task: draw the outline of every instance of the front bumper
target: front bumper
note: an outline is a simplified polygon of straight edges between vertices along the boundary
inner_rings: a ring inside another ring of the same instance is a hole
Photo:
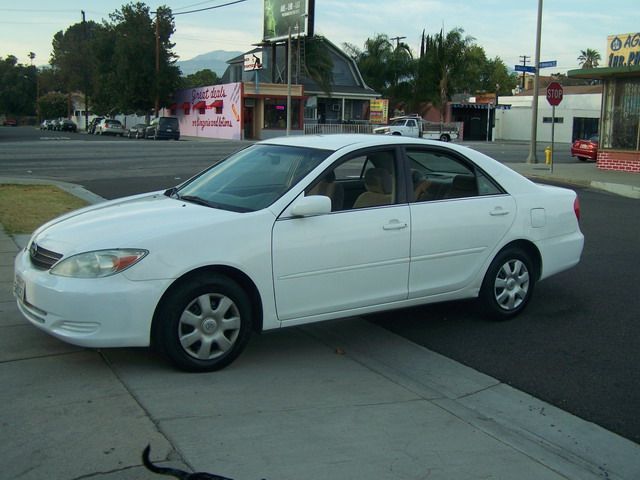
[[[21,298],[17,298],[17,304],[20,311],[33,325],[57,338],[69,343],[85,347],[119,347],[148,346],[150,342],[150,329],[154,312],[160,298],[170,283],[170,280],[131,281],[122,273],[108,277],[95,279],[86,279],[59,277],[42,270],[36,269],[32,266],[27,252],[23,249],[15,259],[15,282],[20,284],[19,292],[25,291]]]

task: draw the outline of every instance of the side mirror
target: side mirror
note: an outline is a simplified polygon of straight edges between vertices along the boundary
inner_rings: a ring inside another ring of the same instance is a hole
[[[298,199],[291,209],[291,214],[295,217],[302,217],[327,214],[331,212],[331,200],[329,197],[318,195],[310,195]]]

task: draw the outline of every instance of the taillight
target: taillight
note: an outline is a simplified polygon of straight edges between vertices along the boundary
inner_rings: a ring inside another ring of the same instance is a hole
[[[574,201],[574,212],[578,221],[580,220],[580,204],[579,199],[576,195],[576,197]]]

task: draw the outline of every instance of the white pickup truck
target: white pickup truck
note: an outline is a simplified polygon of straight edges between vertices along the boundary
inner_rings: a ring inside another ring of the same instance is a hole
[[[391,123],[387,126],[375,128],[373,132],[377,134],[396,135],[400,135],[430,139],[437,139],[448,142],[452,140],[458,139],[459,134],[458,129],[455,125],[426,122],[422,118],[415,116],[400,117],[392,118]]]

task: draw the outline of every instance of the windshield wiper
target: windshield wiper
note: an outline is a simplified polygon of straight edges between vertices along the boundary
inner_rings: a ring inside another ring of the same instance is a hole
[[[179,199],[200,205],[215,208],[215,205],[208,201],[200,197],[191,195],[186,195],[184,196],[178,196]]]

